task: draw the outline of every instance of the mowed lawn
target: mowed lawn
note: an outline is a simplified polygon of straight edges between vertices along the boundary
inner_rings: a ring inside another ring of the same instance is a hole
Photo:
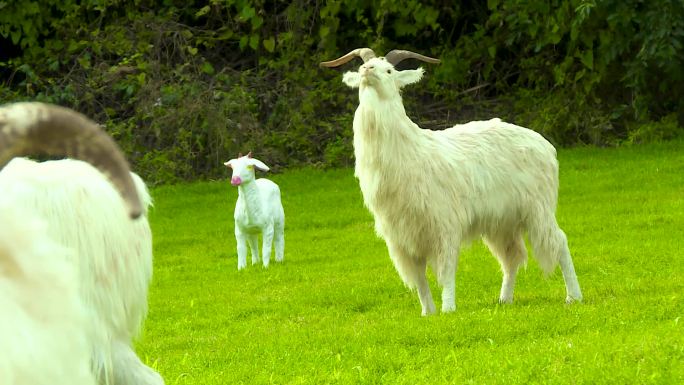
[[[285,262],[265,269],[259,264],[238,272],[232,214],[238,191],[225,180],[155,188],[151,191],[156,203],[150,218],[154,234],[155,268],[145,332],[136,347],[142,358],[159,370],[169,384],[612,384],[684,384],[684,142],[611,149],[583,148],[559,151],[561,185],[558,218],[567,236],[585,299],[581,304],[566,305],[564,286],[559,269],[550,278],[544,278],[533,258],[518,276],[514,305],[497,304],[501,275],[497,261],[479,241],[462,251],[457,276],[457,312],[421,318],[417,295],[407,290],[394,270],[383,241],[377,238],[352,169],[331,170],[301,169],[266,176],[280,184],[286,216]],[[430,274],[433,294],[439,309],[440,291]]]

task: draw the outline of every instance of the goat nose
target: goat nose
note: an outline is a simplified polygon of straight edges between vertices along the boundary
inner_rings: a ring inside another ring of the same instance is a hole
[[[240,185],[242,181],[240,177],[238,176],[233,176],[231,179],[231,184],[234,186],[238,186]]]

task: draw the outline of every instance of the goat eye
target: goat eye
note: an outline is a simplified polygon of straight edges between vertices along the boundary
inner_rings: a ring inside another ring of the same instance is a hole
[[[388,69],[387,72],[389,74],[391,74],[392,70],[391,72],[391,69]]]

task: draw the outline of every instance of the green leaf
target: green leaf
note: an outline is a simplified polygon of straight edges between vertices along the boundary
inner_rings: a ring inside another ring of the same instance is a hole
[[[593,50],[588,50],[583,53],[580,54],[580,59],[583,64],[588,68],[593,71],[594,62],[593,61]]]
[[[571,27],[571,31],[570,35],[571,41],[576,41],[579,35],[580,31],[580,30],[579,26],[575,23],[573,23]]]
[[[89,55],[82,55],[84,56],[79,56],[77,59],[78,63],[80,64],[83,69],[87,69],[91,68],[91,64]]]
[[[221,32],[216,39],[220,40],[227,40],[233,37],[233,31],[229,29],[226,29],[222,31]]]
[[[73,53],[80,50],[81,48],[81,42],[75,41],[76,40],[71,40],[70,42],[69,40],[68,51],[69,53]]]
[[[402,20],[396,20],[393,25],[395,32],[398,36],[408,36],[406,35],[414,36],[417,34],[418,30],[414,23],[409,23]]]
[[[254,16],[251,20],[252,30],[257,30],[263,23],[263,18],[259,16]]]
[[[244,20],[242,21],[247,21],[253,18],[256,14],[256,10],[252,7],[248,5],[248,6],[243,7],[240,13],[240,17]]]
[[[12,42],[14,45],[18,45],[20,40],[21,40],[22,35],[21,31],[16,30],[11,32],[11,36]]]
[[[439,24],[437,20],[439,16],[439,11],[431,6],[427,6],[425,9],[424,20],[426,24],[430,26],[433,30],[437,30],[439,28]]]
[[[205,15],[210,11],[210,7],[211,6],[207,5],[203,7],[195,13],[195,17],[200,17]]]
[[[255,34],[255,35],[250,36],[249,43],[250,47],[254,50],[255,50],[258,48],[259,42],[259,36]]]
[[[59,67],[60,64],[58,60],[51,60],[48,65],[48,69],[52,71],[56,71],[60,68]]]
[[[269,38],[262,41],[265,49],[269,52],[273,52],[275,48],[275,39],[272,37]]]
[[[494,45],[489,47],[488,48],[488,52],[491,58],[495,58],[497,49],[496,45]]]
[[[214,68],[209,62],[204,62],[201,67],[202,72],[206,73],[204,74],[212,75],[215,73],[215,69]]]
[[[536,37],[539,27],[537,23],[530,23],[528,26],[528,33],[532,38]]]

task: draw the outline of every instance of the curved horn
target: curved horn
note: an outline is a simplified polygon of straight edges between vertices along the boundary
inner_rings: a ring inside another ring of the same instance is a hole
[[[428,57],[411,51],[403,50],[392,50],[385,55],[385,59],[394,66],[395,66],[400,62],[406,59],[412,58],[420,60],[426,62],[435,64],[440,63],[439,59]]]
[[[34,102],[23,102],[0,106],[0,170],[14,157],[35,154],[65,156],[89,162],[107,176],[128,205],[130,218],[138,218],[142,212],[142,206],[125,157],[113,139],[102,130],[92,121],[83,115],[70,109],[49,104]]]
[[[321,62],[319,65],[322,67],[327,67],[331,68],[340,66],[350,61],[356,57],[361,57],[364,62],[366,62],[372,58],[377,57],[371,48],[358,48],[337,59],[331,61]]]

